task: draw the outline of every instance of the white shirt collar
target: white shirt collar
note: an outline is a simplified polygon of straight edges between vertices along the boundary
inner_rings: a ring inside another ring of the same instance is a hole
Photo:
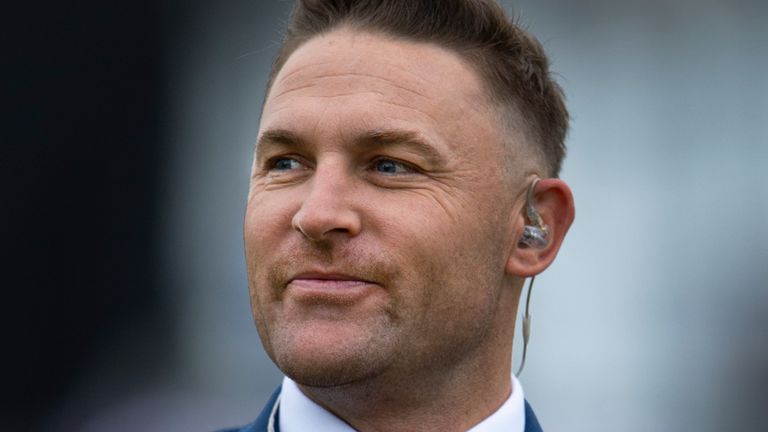
[[[303,432],[307,431],[326,432],[356,432],[353,428],[303,394],[294,381],[286,377],[283,381],[279,412],[279,422],[281,432]],[[510,396],[500,408],[480,423],[473,427],[467,432],[523,432],[525,424],[524,396],[522,387],[516,377],[512,376],[512,392]]]

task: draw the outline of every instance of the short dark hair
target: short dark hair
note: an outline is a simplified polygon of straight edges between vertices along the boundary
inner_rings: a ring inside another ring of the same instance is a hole
[[[314,37],[343,26],[378,32],[419,42],[434,43],[452,50],[467,60],[484,79],[490,98],[504,108],[513,108],[512,112],[521,114],[530,135],[536,143],[533,148],[545,165],[545,175],[557,177],[565,154],[565,139],[568,128],[569,117],[562,90],[552,77],[548,60],[540,43],[529,33],[508,17],[503,7],[493,0],[298,0],[294,7],[281,48],[273,65],[267,87],[268,92],[276,76],[292,53],[305,42]]]

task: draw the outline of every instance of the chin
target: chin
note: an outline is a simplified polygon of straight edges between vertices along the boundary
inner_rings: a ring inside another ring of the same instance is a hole
[[[363,370],[360,363],[354,363],[320,364],[316,362],[313,364],[300,363],[289,363],[279,366],[283,373],[297,383],[303,386],[319,388],[326,388],[337,387],[352,384],[363,380],[372,375],[369,370]]]
[[[304,386],[325,388],[341,386],[359,382],[376,375],[377,366],[369,357],[360,355],[351,356],[336,352],[334,356],[286,356],[278,358],[277,365],[284,374],[299,384]]]
[[[273,341],[272,347],[274,351],[271,355],[278,368],[287,376],[299,384],[312,387],[330,387],[341,386],[361,381],[376,375],[386,366],[386,360],[387,356],[382,343],[373,344],[373,341],[336,334],[336,338],[316,337],[309,335],[303,339],[300,335],[295,334],[288,340],[280,341]]]

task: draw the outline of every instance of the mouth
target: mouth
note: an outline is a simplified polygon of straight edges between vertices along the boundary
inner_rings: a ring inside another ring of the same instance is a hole
[[[292,277],[286,286],[286,292],[294,296],[297,300],[315,303],[348,304],[353,303],[367,296],[379,286],[376,282],[356,276],[341,273],[321,272],[303,272]]]

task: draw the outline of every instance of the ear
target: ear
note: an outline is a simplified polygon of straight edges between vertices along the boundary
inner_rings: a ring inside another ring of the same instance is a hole
[[[541,248],[527,247],[515,241],[506,265],[506,272],[511,275],[522,277],[528,277],[536,275],[545,270],[554,260],[565,236],[575,217],[575,210],[572,192],[565,182],[559,179],[553,178],[540,180],[533,191],[533,204],[548,229],[547,244]],[[527,203],[525,203],[515,218],[514,232],[518,240],[522,235],[524,225],[533,223],[526,219],[525,212]]]

